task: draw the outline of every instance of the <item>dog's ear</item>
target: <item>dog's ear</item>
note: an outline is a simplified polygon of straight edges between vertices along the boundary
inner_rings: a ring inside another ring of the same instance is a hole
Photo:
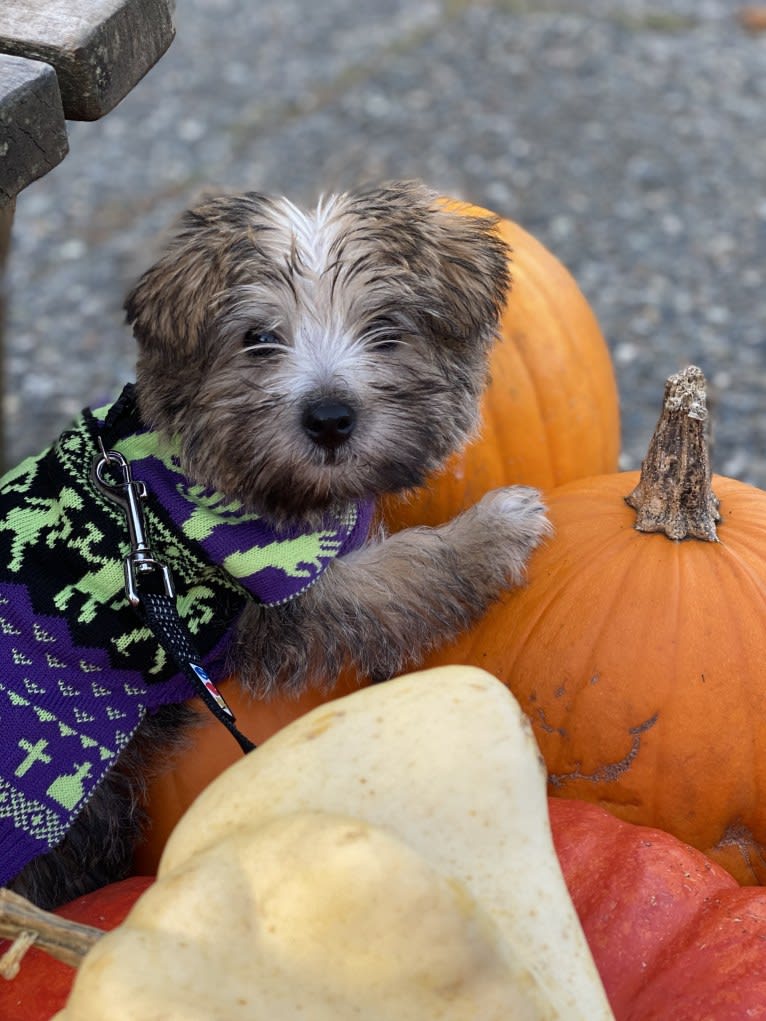
[[[494,338],[511,283],[510,249],[497,230],[499,218],[459,202],[442,197],[419,182],[389,182],[359,197],[376,218],[376,230],[381,240],[404,261],[415,279],[424,317],[434,321],[435,327],[459,341],[488,345]]]
[[[494,339],[511,284],[510,249],[497,230],[499,219],[494,216],[482,216],[456,212],[445,207],[437,219],[441,235],[439,253],[440,262],[442,267],[440,297],[452,313],[457,335],[463,338],[476,338],[486,344]]]
[[[223,293],[235,281],[245,248],[251,247],[259,214],[270,199],[256,193],[236,196],[208,196],[182,215],[164,247],[163,254],[140,278],[128,295],[124,306],[128,323],[133,327],[134,335],[142,347],[195,356],[199,354],[201,343]]]

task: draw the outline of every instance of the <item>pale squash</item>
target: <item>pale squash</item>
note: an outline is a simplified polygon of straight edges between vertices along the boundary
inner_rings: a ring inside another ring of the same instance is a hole
[[[547,813],[544,770],[527,722],[508,690],[483,671],[458,667],[406,676],[316,708],[229,769],[201,794],[172,835],[162,858],[157,882],[139,899],[124,923],[93,946],[82,963],[69,1002],[56,1021],[144,1021],[148,1017],[171,1017],[177,1021],[226,1019],[339,1021],[363,1016],[369,1021],[555,1019],[606,1021],[612,1016],[554,853]]]

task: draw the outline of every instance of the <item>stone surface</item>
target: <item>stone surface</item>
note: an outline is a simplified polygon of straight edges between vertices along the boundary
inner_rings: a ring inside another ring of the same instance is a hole
[[[46,443],[81,405],[107,397],[132,374],[133,342],[121,319],[122,295],[150,258],[157,234],[203,185],[283,191],[299,201],[367,179],[418,176],[447,192],[473,200],[523,224],[567,264],[595,309],[613,354],[622,399],[625,467],[638,466],[658,416],[666,377],[689,364],[701,365],[710,382],[714,434],[713,469],[766,487],[766,79],[766,37],[744,31],[731,0],[488,0],[470,3],[459,0],[325,0],[184,0],[177,12],[177,39],[166,55],[111,115],[98,124],[71,124],[72,152],[62,164],[19,197],[11,268],[12,306],[7,340],[9,448],[15,458]]]

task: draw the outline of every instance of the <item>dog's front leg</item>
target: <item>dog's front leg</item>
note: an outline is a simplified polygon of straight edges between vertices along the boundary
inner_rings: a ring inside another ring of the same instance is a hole
[[[414,528],[374,540],[361,549],[334,562],[316,584],[291,603],[274,609],[254,607],[242,620],[236,668],[246,685],[261,694],[277,688],[298,691],[310,684],[330,686],[344,665],[351,662],[363,675],[382,680],[416,664],[429,649],[455,636],[477,619],[504,590],[522,583],[529,554],[550,530],[538,491],[517,485],[488,493],[478,504],[439,528]]]

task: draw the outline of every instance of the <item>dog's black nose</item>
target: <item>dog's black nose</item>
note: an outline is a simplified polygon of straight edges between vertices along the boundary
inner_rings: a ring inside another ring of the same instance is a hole
[[[348,404],[332,399],[326,399],[311,405],[304,411],[302,422],[304,430],[317,445],[332,449],[347,441],[354,430],[356,418],[354,411]]]

